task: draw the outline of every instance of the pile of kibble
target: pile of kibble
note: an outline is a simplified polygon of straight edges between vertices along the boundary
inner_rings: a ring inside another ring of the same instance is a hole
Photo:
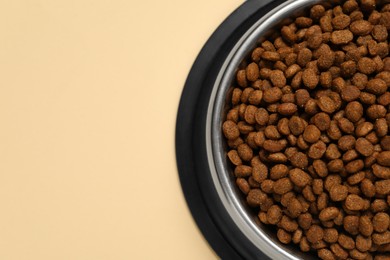
[[[230,108],[223,123],[222,128],[228,147],[227,155],[233,167],[237,185],[245,196],[248,204],[256,210],[259,220],[266,225],[275,225],[277,238],[284,244],[294,244],[303,252],[314,252],[322,259],[390,259],[390,131],[390,63],[388,37],[390,26],[390,4],[379,6],[372,0],[347,0],[336,6],[315,5],[308,11],[307,16],[299,17],[282,27],[273,39],[261,42],[238,68],[230,100]]]

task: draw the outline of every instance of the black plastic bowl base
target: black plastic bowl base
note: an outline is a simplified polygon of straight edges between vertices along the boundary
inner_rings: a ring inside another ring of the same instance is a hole
[[[215,251],[223,259],[270,259],[253,245],[234,223],[224,208],[222,202],[218,196],[212,181],[206,153],[206,124],[207,108],[212,88],[223,63],[229,53],[237,42],[250,27],[259,19],[275,7],[285,1],[281,0],[249,0],[244,3],[225,20],[206,43],[196,60],[187,78],[180,102],[176,126],[176,154],[178,170],[183,192],[192,215],[204,236]]]

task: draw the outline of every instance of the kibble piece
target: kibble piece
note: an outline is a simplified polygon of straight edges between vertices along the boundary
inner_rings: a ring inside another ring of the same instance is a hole
[[[285,230],[289,232],[293,232],[298,229],[298,225],[296,221],[292,219],[285,215],[283,215],[279,223],[280,226]]]
[[[345,109],[345,114],[346,118],[355,123],[361,119],[363,115],[363,107],[360,103],[356,101],[353,101],[348,103]]]
[[[275,225],[281,220],[282,216],[282,211],[278,205],[272,205],[267,212],[267,220],[270,224]]]
[[[347,30],[336,30],[338,31],[333,31],[331,35],[331,41],[333,44],[340,45],[344,45],[352,41],[353,39],[353,35],[351,31]]]
[[[346,199],[348,194],[348,189],[346,186],[337,184],[331,187],[329,192],[331,200],[336,201],[342,201]]]
[[[257,124],[264,126],[265,125],[269,122],[269,114],[266,109],[262,108],[258,108],[255,114],[255,119]]]
[[[344,28],[348,27],[351,21],[350,17],[348,15],[342,14],[341,14],[332,19],[332,24],[334,29],[339,30],[346,29]]]
[[[351,195],[348,195],[345,201],[345,205],[348,210],[362,210],[364,207],[364,203],[363,199],[359,196],[354,194],[349,194]]]
[[[289,244],[291,241],[291,234],[280,228],[277,232],[277,236],[280,242],[284,244]]]
[[[276,87],[275,87],[268,89],[264,91],[263,96],[263,100],[268,103],[274,103],[280,100],[281,99],[283,94],[280,88]]]
[[[377,157],[377,160],[378,164],[379,164],[383,166],[390,167],[390,151],[385,151],[381,152]]]
[[[334,207],[329,207],[322,210],[319,215],[319,219],[322,221],[327,221],[332,220],[338,216],[339,212],[338,208]]]
[[[323,156],[326,151],[326,144],[322,141],[317,141],[317,142],[311,145],[308,152],[308,156],[313,159],[319,159]]]
[[[308,174],[302,170],[297,168],[290,170],[289,175],[290,178],[293,183],[299,187],[304,187],[310,183],[312,178],[311,178],[309,174]]]
[[[360,94],[360,90],[355,86],[351,85],[344,87],[341,92],[341,96],[344,101],[349,102],[353,101],[359,98]]]
[[[336,111],[337,108],[335,103],[334,102],[330,97],[326,96],[322,96],[318,99],[317,104],[322,111],[326,113],[330,114]]]
[[[355,146],[356,151],[357,151],[362,155],[367,157],[368,156],[372,155],[374,151],[374,146],[366,139],[361,137],[357,139]]]
[[[321,131],[325,131],[329,128],[331,119],[330,119],[329,115],[323,112],[319,112],[321,113],[318,113],[312,117],[313,124]]]
[[[389,180],[385,180],[377,181],[375,183],[375,189],[377,194],[381,195],[385,195],[390,194],[390,178]]]
[[[238,154],[237,150],[230,150],[227,155],[228,155],[229,158],[232,163],[237,166],[240,165],[242,165],[242,161],[239,155]]]
[[[390,218],[388,214],[383,212],[379,212],[374,216],[372,220],[374,231],[380,233],[385,232],[389,227],[390,222]]]
[[[239,137],[240,136],[240,132],[237,125],[232,121],[225,121],[223,124],[223,131],[226,138],[230,140],[233,140]]]
[[[306,142],[313,143],[319,140],[321,133],[321,131],[314,125],[308,125],[305,129],[303,135],[303,137]]]
[[[361,235],[358,235],[356,238],[356,247],[359,251],[364,252],[368,251],[371,247],[372,246],[372,242],[371,238],[367,238]]]
[[[314,243],[319,241],[323,238],[324,234],[324,232],[322,228],[320,226],[316,225],[312,225],[308,230],[306,234],[307,239],[310,243]]]
[[[278,113],[284,116],[286,116],[293,115],[296,111],[297,113],[298,108],[297,108],[296,104],[292,103],[283,103],[278,106]]]
[[[362,235],[368,237],[369,235],[370,237],[373,232],[373,226],[371,221],[369,217],[367,216],[361,216],[359,220],[359,230]]]
[[[309,162],[308,163],[308,159],[307,155],[301,152],[298,152],[294,154],[289,159],[292,165],[292,166],[297,167],[303,169],[307,167]]]
[[[307,69],[303,71],[302,78],[303,83],[307,88],[312,89],[316,88],[316,87],[319,83],[319,76],[314,69]]]
[[[259,68],[257,64],[258,63],[253,62],[249,64],[246,69],[246,75],[248,80],[254,82],[252,81],[256,81],[259,77]]]
[[[373,27],[373,26],[370,22],[363,20],[359,20],[351,23],[350,28],[351,32],[356,35],[359,36],[363,36],[368,34],[372,31]]]
[[[371,74],[376,71],[377,67],[377,64],[371,59],[367,57],[362,57],[364,58],[359,59],[358,63],[358,67],[357,67],[360,72],[367,75]]]
[[[371,93],[376,95],[380,95],[385,93],[387,90],[387,85],[385,81],[379,78],[374,78],[376,79],[371,79],[367,84],[366,90]]]
[[[350,237],[344,234],[340,234],[338,239],[338,243],[344,248],[348,250],[350,250],[354,248],[355,247],[355,243],[353,239]]]
[[[359,216],[349,215],[345,217],[343,221],[344,230],[348,232],[349,234],[353,235],[357,235],[359,232]]]
[[[382,245],[390,243],[390,231],[387,231],[383,233],[376,233],[372,235],[372,240],[375,244],[380,245]]]
[[[348,252],[343,249],[338,243],[335,243],[330,246],[331,251],[334,253],[337,258],[342,259],[347,259],[348,255]]]

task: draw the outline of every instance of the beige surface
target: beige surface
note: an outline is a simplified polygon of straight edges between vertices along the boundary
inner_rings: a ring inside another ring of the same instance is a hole
[[[174,127],[177,107],[183,83],[192,63],[204,42],[220,22],[243,1],[237,0],[189,1],[167,0],[162,1],[40,0],[2,0],[0,7],[0,235],[0,260],[32,260],[167,259],[212,259],[216,258],[199,233],[186,207],[178,181],[174,153]]]

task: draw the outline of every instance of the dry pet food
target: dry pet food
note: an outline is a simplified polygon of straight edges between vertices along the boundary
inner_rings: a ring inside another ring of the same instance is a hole
[[[390,4],[380,5],[373,0],[347,0],[333,6],[327,3],[313,6],[306,15],[292,20],[281,28],[274,36],[260,43],[242,63],[237,71],[229,104],[230,108],[221,127],[228,146],[227,157],[231,163],[238,187],[244,195],[249,206],[254,207],[262,224],[275,226],[275,235],[282,244],[295,244],[297,250],[314,253],[322,259],[390,259],[390,101],[390,59],[389,52]]]

